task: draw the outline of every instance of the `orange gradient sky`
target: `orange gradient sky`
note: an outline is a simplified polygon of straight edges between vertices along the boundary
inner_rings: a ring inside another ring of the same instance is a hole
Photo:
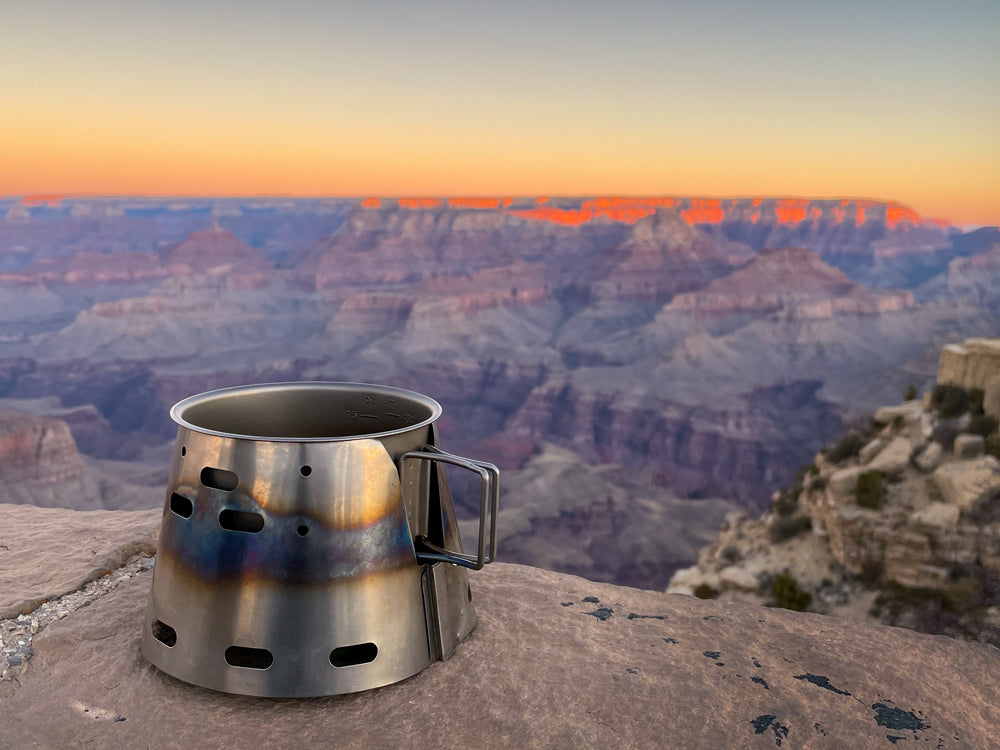
[[[57,194],[248,195],[791,195],[893,199],[965,226],[1000,223],[1000,2],[856,2],[605,2],[380,3],[378,8],[331,2],[152,2],[37,0],[0,11],[0,195]]]

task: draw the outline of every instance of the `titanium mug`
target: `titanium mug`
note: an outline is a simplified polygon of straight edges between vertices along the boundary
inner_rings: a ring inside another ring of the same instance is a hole
[[[493,465],[441,451],[435,423],[443,410],[428,396],[397,388],[352,383],[300,382],[228,388],[188,397],[169,411],[178,428],[142,642],[142,654],[162,671],[189,683],[225,692],[276,697],[331,695],[369,689],[402,680],[451,655],[477,623],[466,573],[495,560],[500,471]],[[475,554],[464,553],[443,463],[465,468],[480,476],[480,523]]]

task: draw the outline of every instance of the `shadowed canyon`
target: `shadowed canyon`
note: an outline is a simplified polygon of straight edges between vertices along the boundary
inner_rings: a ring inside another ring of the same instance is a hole
[[[71,199],[0,199],[0,471],[10,491],[3,501],[86,509],[160,506],[175,428],[167,413],[171,403],[197,392],[239,384],[295,380],[339,380],[396,385],[429,394],[445,407],[440,429],[446,449],[497,463],[504,470],[501,559],[550,567],[600,580],[662,589],[676,568],[688,565],[734,505],[754,513],[854,417],[881,404],[896,403],[910,383],[923,391],[934,381],[941,344],[1000,331],[1000,232],[994,227],[965,232],[896,204],[864,200],[655,198]],[[468,517],[473,504],[457,481],[459,513]]]

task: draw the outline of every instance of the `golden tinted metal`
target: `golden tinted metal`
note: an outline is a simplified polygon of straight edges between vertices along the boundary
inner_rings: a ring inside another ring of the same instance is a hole
[[[450,655],[476,623],[466,569],[493,558],[495,533],[487,555],[463,555],[445,474],[439,463],[435,422],[442,412],[436,401],[412,392],[379,386],[333,383],[297,383],[253,386],[205,393],[177,403],[170,414],[179,425],[142,645],[143,654],[157,667],[187,682],[222,691],[271,697],[328,695],[368,689],[401,680]],[[483,474],[483,497],[491,497],[489,529],[495,528],[496,467],[442,454]],[[405,460],[412,452],[431,452],[432,460]]]

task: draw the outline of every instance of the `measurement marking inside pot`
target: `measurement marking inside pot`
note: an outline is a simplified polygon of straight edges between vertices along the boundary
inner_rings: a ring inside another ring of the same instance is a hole
[[[360,419],[361,418],[370,419],[377,419],[378,417],[377,415],[363,414],[359,414]]]

